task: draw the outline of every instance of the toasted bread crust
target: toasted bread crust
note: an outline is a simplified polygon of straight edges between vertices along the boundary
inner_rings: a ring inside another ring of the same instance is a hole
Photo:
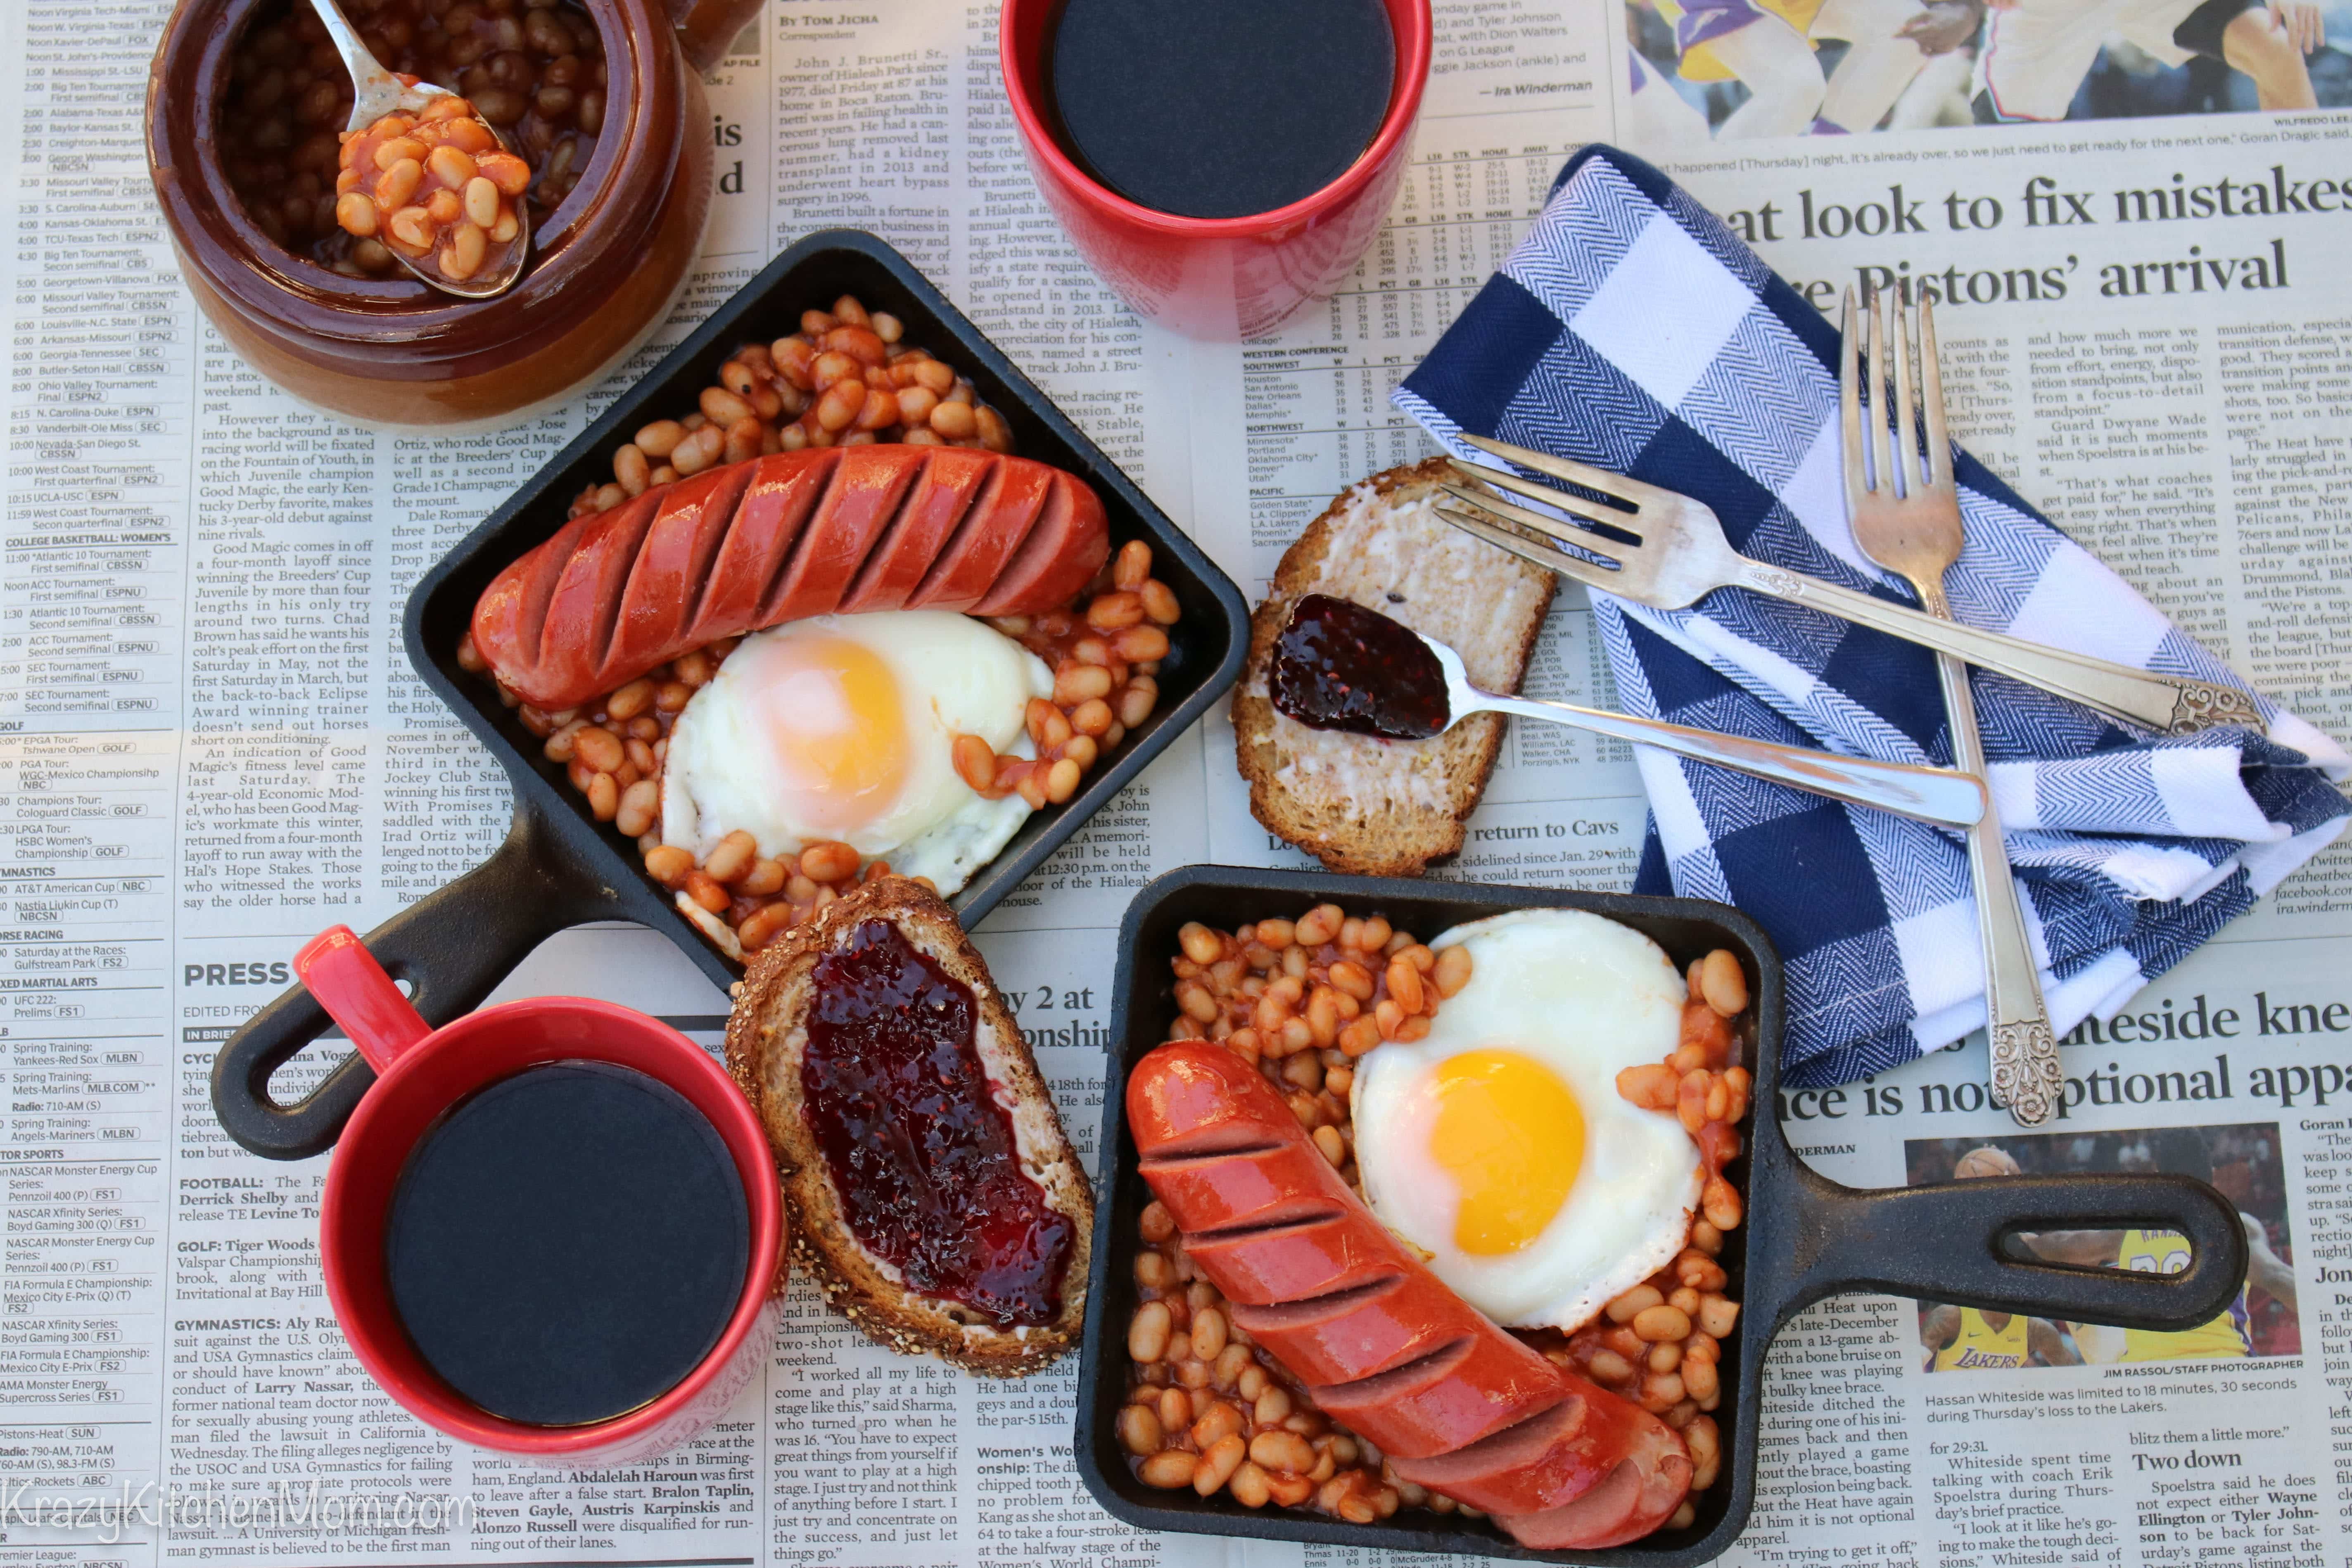
[[[1084,1320],[1093,1217],[1091,1187],[1072,1152],[1032,1052],[980,955],[947,905],[912,879],[887,876],[855,889],[756,954],[739,984],[727,1032],[727,1065],[761,1115],[782,1181],[793,1253],[834,1302],[870,1338],[902,1353],[929,1352],[980,1374],[1017,1377],[1039,1369],[1076,1342]],[[961,1304],[916,1294],[852,1233],[825,1161],[807,1125],[801,1071],[814,963],[869,918],[888,921],[916,947],[972,991],[980,1008],[976,1042],[992,1083],[1006,1089],[1024,1168],[1043,1190],[1047,1205],[1071,1221],[1074,1242],[1061,1285],[1061,1312],[1050,1325],[1006,1330],[981,1322]]]
[[[1430,862],[1457,854],[1500,751],[1505,721],[1500,715],[1475,714],[1428,742],[1395,742],[1325,734],[1311,742],[1349,752],[1347,765],[1368,787],[1335,791],[1325,779],[1294,776],[1290,747],[1313,734],[1276,712],[1267,693],[1275,646],[1298,597],[1319,591],[1354,598],[1456,646],[1469,662],[1474,651],[1419,610],[1350,595],[1329,578],[1348,564],[1330,558],[1343,521],[1362,499],[1360,484],[1338,496],[1285,552],[1265,601],[1253,614],[1249,658],[1232,702],[1238,769],[1249,786],[1252,813],[1267,829],[1337,870],[1359,875],[1418,876]],[[1495,592],[1460,611],[1485,623],[1496,642],[1485,670],[1471,662],[1473,680],[1516,692],[1549,608],[1554,584],[1551,574],[1451,530],[1437,520],[1407,521],[1412,507],[1449,476],[1444,457],[1381,471],[1366,481],[1375,500],[1392,508],[1397,531],[1409,530],[1475,555],[1481,585],[1491,580]]]

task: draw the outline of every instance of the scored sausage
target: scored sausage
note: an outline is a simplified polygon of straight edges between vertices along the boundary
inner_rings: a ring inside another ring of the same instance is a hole
[[[1365,1208],[1255,1068],[1218,1044],[1194,1040],[1162,1045],[1142,1058],[1129,1080],[1126,1110],[1145,1180],[1181,1231],[1185,1256],[1229,1300],[1229,1318],[1305,1385],[1315,1406],[1379,1447],[1402,1478],[1491,1514],[1524,1545],[1549,1550],[1604,1547],[1635,1540],[1660,1527],[1685,1497],[1694,1468],[1681,1436],[1654,1414],[1555,1364],[1484,1317],[1436,1278]]]
[[[575,520],[499,573],[476,604],[472,641],[502,684],[525,700],[551,710],[573,707],[708,643],[810,616],[930,608],[988,616],[1036,613],[1067,606],[1108,560],[1110,540],[1101,499],[1076,476],[1034,460],[961,447],[876,445],[782,453],[712,469],[653,489],[605,512]]]

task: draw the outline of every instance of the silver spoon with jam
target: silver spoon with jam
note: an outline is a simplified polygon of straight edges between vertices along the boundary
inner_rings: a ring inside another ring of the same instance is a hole
[[[1471,684],[1456,650],[1373,610],[1329,595],[1309,595],[1299,599],[1277,643],[1268,687],[1275,708],[1306,726],[1395,741],[1433,738],[1471,713],[1487,711],[1562,723],[1848,802],[1931,823],[1966,827],[1984,813],[1985,790],[1976,776],[1952,770],[1883,762],[1757,740],[1559,702],[1486,692]]]
[[[524,268],[530,239],[525,200],[531,172],[511,143],[461,95],[386,71],[331,0],[310,1],[352,80],[355,101],[341,141],[337,183],[336,222],[354,237],[376,239],[415,277],[444,292],[474,300],[493,298],[511,289]]]

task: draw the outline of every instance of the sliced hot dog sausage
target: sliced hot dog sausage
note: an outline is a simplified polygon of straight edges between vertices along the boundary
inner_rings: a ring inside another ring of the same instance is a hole
[[[1254,1067],[1218,1044],[1194,1040],[1162,1045],[1140,1061],[1128,1082],[1127,1112],[1145,1179],[1182,1232],[1186,1258],[1231,1300],[1231,1320],[1300,1381],[1318,1408],[1380,1447],[1404,1478],[1487,1511],[1528,1545],[1592,1548],[1636,1539],[1660,1526],[1685,1496],[1693,1467],[1680,1437],[1658,1417],[1553,1363],[1479,1314],[1425,1268],[1359,1201]]]
[[[698,647],[799,617],[839,611],[936,608],[1011,615],[1062,608],[1076,595],[1109,556],[1108,526],[1099,498],[1076,476],[1029,459],[959,448],[875,445],[780,454],[708,471],[648,491],[604,514],[573,521],[502,571],[477,602],[472,639],[502,684],[525,700],[551,710],[577,706]]]

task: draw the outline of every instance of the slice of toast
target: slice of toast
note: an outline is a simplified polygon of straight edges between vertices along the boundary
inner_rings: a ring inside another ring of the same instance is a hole
[[[1269,830],[1339,871],[1363,875],[1419,876],[1431,860],[1456,854],[1497,757],[1505,722],[1500,715],[1477,714],[1427,741],[1399,742],[1309,729],[1275,710],[1267,692],[1275,646],[1298,598],[1318,592],[1375,609],[1456,649],[1474,685],[1496,692],[1516,692],[1550,603],[1554,576],[1445,523],[1428,504],[1449,470],[1443,457],[1373,475],[1335,499],[1283,555],[1267,599],[1255,611],[1248,660],[1233,702],[1238,767],[1250,787],[1251,811]]]
[[[793,1250],[837,1307],[875,1341],[906,1353],[929,1352],[979,1373],[1013,1377],[1035,1371],[1077,1341],[1085,1311],[1093,1215],[1089,1181],[1074,1155],[1031,1050],[987,969],[949,906],[912,879],[887,876],[860,886],[756,954],[743,981],[737,984],[727,1035],[727,1064],[762,1117],[783,1180]],[[973,1039],[992,1100],[1008,1112],[1021,1168],[1043,1193],[1046,1206],[1069,1220],[1072,1234],[1055,1319],[1043,1325],[1005,1327],[959,1301],[917,1293],[894,1264],[870,1250],[852,1230],[844,1199],[810,1126],[802,1070],[819,958],[845,948],[863,923],[887,921],[913,946],[971,992],[977,1007]]]

